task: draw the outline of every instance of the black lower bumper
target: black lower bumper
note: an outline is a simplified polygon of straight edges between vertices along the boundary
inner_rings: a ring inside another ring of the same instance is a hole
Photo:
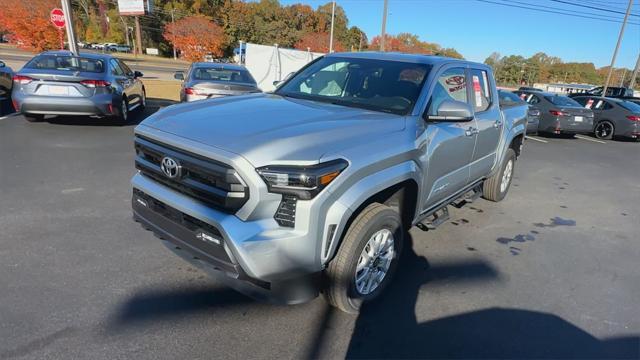
[[[308,301],[318,296],[320,280],[319,274],[312,274],[287,280],[275,282],[267,282],[249,277],[238,264],[231,260],[225,248],[224,240],[216,228],[179,211],[159,201],[139,190],[134,189],[132,200],[133,216],[135,221],[139,222],[144,228],[151,231],[164,242],[166,247],[187,261],[218,278],[231,287],[247,295],[259,300],[275,303],[294,304]]]

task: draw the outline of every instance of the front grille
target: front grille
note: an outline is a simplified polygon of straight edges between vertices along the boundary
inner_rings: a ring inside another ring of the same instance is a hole
[[[249,189],[244,185],[236,171],[229,165],[206,158],[202,156],[172,147],[141,136],[135,136],[136,157],[135,161],[136,167],[142,174],[179,192],[189,196],[228,213],[234,213],[245,204],[249,197]],[[173,179],[165,175],[161,169],[161,162],[164,157],[169,157],[176,161],[181,167],[181,174]]]

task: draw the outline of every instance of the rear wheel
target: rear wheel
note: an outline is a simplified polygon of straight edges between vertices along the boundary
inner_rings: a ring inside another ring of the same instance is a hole
[[[118,118],[118,122],[121,124],[127,124],[129,114],[128,103],[124,94],[120,103],[120,105]]]
[[[44,115],[38,114],[23,114],[23,117],[29,122],[38,122],[43,121],[44,117]]]
[[[336,255],[327,268],[325,273],[328,281],[324,294],[329,303],[345,312],[354,314],[358,312],[363,302],[372,300],[379,296],[390,282],[396,269],[398,261],[402,248],[404,232],[399,213],[390,207],[377,203],[373,203],[366,207],[355,219],[350,226]]]
[[[506,195],[510,187],[512,180],[515,166],[516,156],[514,149],[509,148],[506,153],[499,171],[489,178],[484,181],[483,186],[483,198],[496,202],[501,201]]]
[[[609,140],[613,138],[615,130],[614,126],[610,121],[606,120],[602,121],[600,121],[596,126],[594,130],[594,135],[599,139]]]

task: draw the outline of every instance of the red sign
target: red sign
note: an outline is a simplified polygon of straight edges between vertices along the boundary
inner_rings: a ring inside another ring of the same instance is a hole
[[[54,8],[50,13],[50,20],[53,24],[55,26],[60,29],[65,27],[65,20],[63,10],[58,8]]]

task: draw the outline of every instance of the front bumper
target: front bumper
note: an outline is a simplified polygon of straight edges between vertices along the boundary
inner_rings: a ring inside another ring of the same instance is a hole
[[[149,179],[137,173],[132,180],[134,191],[132,202],[134,218],[162,238],[169,249],[194,265],[208,271],[224,281],[232,287],[252,297],[279,303],[297,303],[307,301],[318,295],[318,271],[306,267],[303,261],[297,261],[295,255],[296,249],[310,242],[309,237],[292,229],[281,228],[272,220],[242,221],[235,216],[212,209],[197,201],[187,197]],[[156,207],[150,204],[157,201],[164,211],[157,211]]]
[[[102,94],[89,97],[59,97],[47,96],[25,95],[14,92],[14,101],[18,104],[20,112],[30,114],[59,115],[108,116],[113,115],[112,111],[112,106],[113,98],[111,94]]]

